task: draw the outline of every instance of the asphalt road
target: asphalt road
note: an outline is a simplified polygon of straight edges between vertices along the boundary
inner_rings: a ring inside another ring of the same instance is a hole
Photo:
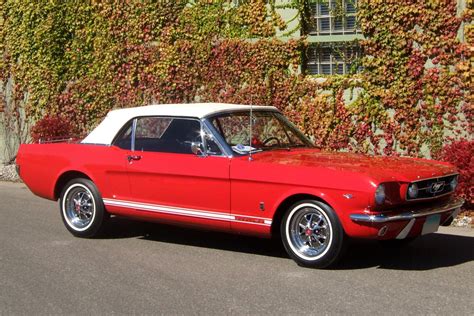
[[[440,232],[423,237],[402,250],[385,249],[376,242],[358,242],[351,246],[342,264],[333,270],[317,270],[301,268],[288,258],[280,244],[272,241],[217,233],[196,231],[153,224],[114,219],[115,225],[104,239],[76,239],[62,226],[57,203],[34,197],[22,184],[0,183],[0,315],[21,314],[212,314],[406,314],[437,314],[472,315],[474,308],[474,229],[443,228]]]

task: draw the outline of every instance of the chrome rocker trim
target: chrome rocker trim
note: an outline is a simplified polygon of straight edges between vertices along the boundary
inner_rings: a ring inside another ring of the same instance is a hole
[[[270,227],[272,223],[272,218],[256,217],[256,216],[228,213],[214,212],[195,209],[183,208],[161,205],[129,201],[104,198],[103,201],[104,205],[132,209],[139,211],[143,211],[167,214],[215,220],[233,222],[245,224],[264,226]]]
[[[431,207],[423,208],[415,210],[407,210],[399,214],[395,215],[389,215],[379,214],[375,215],[365,214],[350,214],[351,221],[358,222],[383,223],[395,221],[405,220],[409,220],[430,215],[442,213],[454,210],[459,208],[463,205],[464,201],[462,198],[455,198],[447,203],[440,206]]]

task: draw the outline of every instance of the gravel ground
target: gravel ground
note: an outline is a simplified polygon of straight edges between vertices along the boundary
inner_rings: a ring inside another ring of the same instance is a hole
[[[0,180],[7,181],[15,182],[19,182],[21,181],[19,178],[17,173],[16,172],[15,165],[9,165],[3,166],[5,165],[0,165]]]

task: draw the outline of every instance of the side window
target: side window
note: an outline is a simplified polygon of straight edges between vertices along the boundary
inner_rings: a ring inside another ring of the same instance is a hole
[[[174,119],[169,118],[149,117],[142,117],[137,120],[137,123],[135,135],[136,139],[160,139],[163,134]]]
[[[201,133],[201,124],[198,120],[163,117],[143,117],[137,119],[135,134],[135,150],[139,151],[162,152],[188,154],[193,154],[192,145],[198,145],[203,149]],[[133,121],[130,121],[117,136],[113,144],[119,148],[131,150]],[[210,155],[220,155],[223,153],[209,130],[205,127],[206,153]]]
[[[192,154],[192,143],[201,143],[201,125],[199,121],[191,119],[168,118],[160,117],[144,117],[137,120],[135,135],[135,150],[138,151],[165,152],[169,153]]]
[[[172,122],[172,119],[168,118],[152,117],[143,117],[137,119],[135,134],[135,150],[140,151],[160,151],[161,143],[161,138],[163,134]]]
[[[130,150],[131,148],[132,127],[132,121],[130,121],[121,131],[115,139],[113,144],[118,147],[123,149]]]
[[[222,155],[222,152],[214,137],[207,127],[204,126],[204,132],[206,143],[206,152],[208,155],[212,155],[217,156]]]

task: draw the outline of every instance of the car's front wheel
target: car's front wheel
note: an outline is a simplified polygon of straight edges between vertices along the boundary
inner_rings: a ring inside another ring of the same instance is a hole
[[[325,268],[335,263],[341,254],[344,241],[344,232],[337,216],[332,208],[328,205],[322,202],[314,200],[305,200],[296,203],[288,209],[282,221],[280,231],[283,244],[289,256],[302,266],[318,268]]]
[[[74,236],[81,237],[94,237],[100,232],[103,227],[106,218],[105,209],[102,199],[98,190],[94,183],[88,179],[78,178],[68,182],[62,191],[60,199],[60,211],[62,219],[66,227]]]

